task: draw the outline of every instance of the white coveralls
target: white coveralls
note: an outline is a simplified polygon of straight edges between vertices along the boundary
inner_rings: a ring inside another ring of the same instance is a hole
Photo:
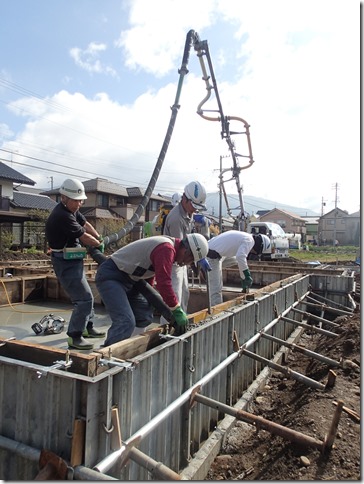
[[[255,243],[253,236],[245,232],[234,230],[230,230],[212,238],[208,241],[209,249],[216,252],[220,258],[207,258],[211,268],[209,275],[209,285],[211,301],[212,306],[223,302],[222,291],[223,286],[222,271],[222,267],[228,267],[237,263],[241,279],[245,279],[244,272],[248,267],[247,258]]]
[[[163,235],[166,235],[181,239],[181,240],[185,238],[187,234],[191,233],[192,221],[188,214],[184,210],[181,203],[180,203],[172,209],[167,216],[164,227]],[[172,287],[183,311],[187,314],[187,311],[189,296],[188,277],[187,266],[183,266],[181,267],[174,263],[172,269]],[[166,324],[163,316],[161,319],[162,324]]]

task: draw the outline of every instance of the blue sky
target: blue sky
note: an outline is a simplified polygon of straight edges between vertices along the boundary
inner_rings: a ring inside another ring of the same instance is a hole
[[[324,213],[335,207],[336,183],[339,207],[352,213],[360,209],[360,2],[353,0],[274,0],[198,0],[71,0],[1,0],[0,7],[2,26],[0,33],[0,160],[34,180],[37,188],[58,187],[65,177],[72,176],[84,180],[98,176],[129,186],[147,186],[163,144],[176,94],[187,33],[192,29],[208,44],[224,115],[242,118],[249,123],[254,161],[252,166],[241,171],[240,181],[246,194],[321,212],[321,201],[325,201]],[[192,47],[188,65],[189,73],[184,77],[175,127],[155,191],[166,194],[182,191],[185,184],[194,179],[202,181],[209,192],[218,190],[220,156],[228,179],[231,162],[226,141],[221,138],[221,123],[203,120],[195,111],[206,95],[206,86],[197,56]],[[235,138],[237,152],[245,154],[246,144],[243,135]],[[228,193],[236,193],[235,181],[224,185]],[[213,95],[207,107],[218,109]]]

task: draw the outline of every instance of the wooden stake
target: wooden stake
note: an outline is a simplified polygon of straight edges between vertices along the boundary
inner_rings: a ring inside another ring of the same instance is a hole
[[[73,433],[71,451],[71,466],[74,467],[82,464],[83,460],[84,447],[85,443],[85,420],[81,419],[75,419],[73,429]]]

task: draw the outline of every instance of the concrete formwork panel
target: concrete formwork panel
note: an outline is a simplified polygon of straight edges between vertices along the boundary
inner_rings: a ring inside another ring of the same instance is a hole
[[[82,453],[84,466],[91,468],[115,450],[115,442],[118,436],[126,443],[131,443],[150,457],[178,472],[185,468],[222,418],[216,410],[205,408],[201,405],[191,405],[191,392],[196,391],[233,406],[265,366],[244,355],[238,356],[236,345],[242,345],[257,337],[261,331],[308,291],[311,283],[311,275],[280,281],[275,289],[250,301],[244,300],[231,305],[198,321],[183,337],[172,339],[160,339],[157,345],[123,362],[126,366],[99,366],[102,355],[90,355],[82,358],[92,360],[99,370],[84,375],[56,369],[44,374],[44,367],[33,362],[22,361],[20,351],[15,360],[8,352],[5,357],[0,351],[0,387],[2,398],[0,405],[0,435],[39,450],[46,448],[70,462],[75,441],[74,428],[76,419],[84,422],[85,430]],[[25,462],[19,469],[19,456],[3,448],[0,452],[0,474],[4,479],[31,480],[35,477],[34,461]],[[122,480],[152,480],[149,472],[131,459],[124,467],[117,461],[107,470],[108,474]],[[258,350],[268,359],[273,357],[278,344],[258,338],[248,347],[252,351]],[[281,321],[268,331],[275,336],[286,340],[296,326]],[[117,410],[121,428],[113,427],[112,410]],[[344,282],[340,289],[349,287]],[[230,364],[223,366],[228,359]]]

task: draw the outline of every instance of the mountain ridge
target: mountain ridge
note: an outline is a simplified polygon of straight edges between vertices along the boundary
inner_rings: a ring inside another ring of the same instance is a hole
[[[266,199],[259,197],[247,195],[243,195],[243,199],[245,211],[250,215],[256,214],[259,210],[271,210],[275,208],[290,212],[302,217],[311,216],[320,216],[320,214],[310,209],[295,206]],[[207,206],[207,211],[212,215],[219,216],[220,198],[220,192],[213,192],[211,193],[207,193],[205,205]],[[240,210],[239,205],[239,197],[235,194],[227,194],[226,197],[231,210],[234,215],[238,214]],[[225,200],[223,195],[222,200],[222,216],[228,216]]]

